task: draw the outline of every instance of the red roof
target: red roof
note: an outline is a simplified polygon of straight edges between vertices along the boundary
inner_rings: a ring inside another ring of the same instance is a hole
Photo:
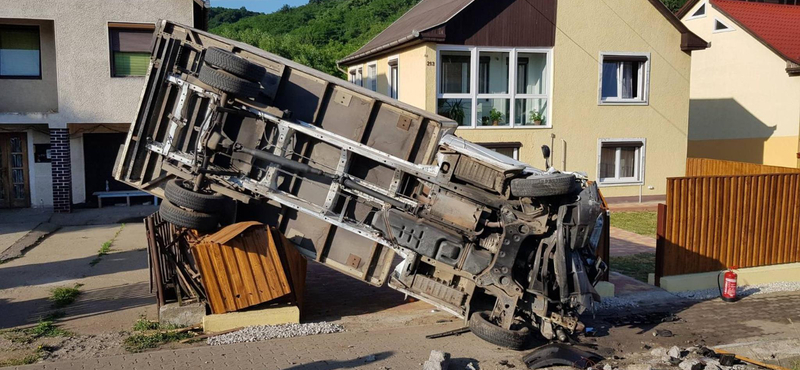
[[[782,57],[800,65],[800,6],[794,5],[786,5],[730,0],[711,0],[712,5],[734,21],[742,28],[744,28]]]

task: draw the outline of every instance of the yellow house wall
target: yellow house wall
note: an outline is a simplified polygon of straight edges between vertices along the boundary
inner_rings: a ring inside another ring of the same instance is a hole
[[[377,64],[377,92],[389,96],[389,60],[397,58],[399,71],[399,84],[398,99],[408,104],[427,110],[435,104],[435,88],[435,67],[431,70],[432,75],[428,74],[425,67],[429,58],[434,61],[436,57],[435,45],[430,43],[423,43],[392,53],[385,54],[361,63],[347,66],[348,71],[354,68],[362,67],[364,72],[364,83],[366,87],[367,65]],[[430,105],[428,96],[434,96],[434,103]],[[434,82],[429,82],[431,75]]]
[[[592,180],[597,178],[598,138],[644,138],[646,142],[644,184],[641,188],[643,196],[664,195],[666,191],[666,177],[684,176],[688,125],[690,56],[680,50],[681,35],[647,0],[608,0],[600,2],[588,2],[577,0],[559,1],[557,12],[558,27],[553,55],[553,76],[552,129],[539,129],[535,128],[491,130],[481,129],[458,129],[459,136],[476,142],[519,141],[523,143],[520,153],[520,160],[541,167],[543,163],[540,147],[551,143],[551,134],[555,135],[553,158],[555,167],[561,169],[564,153],[562,140],[566,141],[566,170],[586,172]],[[650,87],[649,106],[599,106],[598,101],[600,52],[637,52],[650,53]],[[639,195],[640,185],[630,186],[604,186],[601,191],[608,197]]]
[[[690,19],[692,15],[706,1],[701,1],[681,19],[688,28],[711,43],[711,48],[693,53],[690,113],[689,156],[741,161],[762,164],[793,167],[798,166],[798,137],[800,133],[800,77],[791,77],[785,72],[786,62],[780,57],[708,3],[705,17]],[[715,18],[735,30],[727,32],[713,32]]]
[[[591,179],[596,179],[598,163],[598,140],[604,138],[622,139],[642,138],[646,141],[644,185],[605,186],[601,189],[606,197],[635,196],[641,191],[644,196],[665,195],[666,177],[684,176],[687,149],[690,65],[690,55],[680,50],[681,34],[646,0],[606,0],[602,2],[587,2],[580,0],[561,0],[558,7],[558,27],[553,55],[553,92],[551,122],[553,128],[477,129],[458,129],[458,135],[474,142],[522,142],[519,159],[538,167],[544,166],[540,146],[551,144],[551,135],[555,135],[555,144],[552,149],[555,168],[587,173]],[[604,106],[598,105],[600,61],[600,52],[626,52],[651,53],[649,104],[642,106]],[[385,76],[388,68],[388,56],[400,55],[400,100],[433,112],[436,108],[436,44],[427,43],[413,46],[403,51],[378,58],[379,92],[387,93],[388,81]],[[561,166],[566,157],[566,167]]]

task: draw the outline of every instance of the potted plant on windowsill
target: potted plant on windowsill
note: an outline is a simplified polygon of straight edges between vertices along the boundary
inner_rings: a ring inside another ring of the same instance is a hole
[[[488,119],[490,123],[491,121],[493,126],[498,126],[503,120],[504,114],[499,111],[495,108],[494,109],[493,107],[489,113]]]
[[[542,113],[539,111],[533,111],[529,112],[529,121],[538,126],[543,124],[544,121]]]
[[[462,100],[457,100],[453,101],[449,101],[445,102],[444,106],[440,111],[442,115],[451,119],[455,121],[460,125],[464,124],[465,113],[463,108],[463,104]]]

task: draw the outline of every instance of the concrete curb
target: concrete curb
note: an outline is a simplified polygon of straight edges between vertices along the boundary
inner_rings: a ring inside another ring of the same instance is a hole
[[[49,235],[61,228],[61,226],[51,223],[45,222],[40,224],[17,241],[0,254],[0,263],[20,257],[24,254],[24,252],[40,243]]]

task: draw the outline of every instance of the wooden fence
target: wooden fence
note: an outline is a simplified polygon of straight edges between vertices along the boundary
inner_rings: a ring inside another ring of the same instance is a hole
[[[748,175],[759,174],[782,173],[800,173],[800,168],[794,168],[754,164],[742,162],[730,161],[702,158],[688,158],[686,162],[686,176],[711,176],[734,175]]]
[[[659,221],[656,260],[656,279],[666,276],[722,270],[733,266],[748,267],[800,262],[800,173],[780,173],[776,174],[740,175],[669,178],[667,186],[667,205],[659,208]]]

